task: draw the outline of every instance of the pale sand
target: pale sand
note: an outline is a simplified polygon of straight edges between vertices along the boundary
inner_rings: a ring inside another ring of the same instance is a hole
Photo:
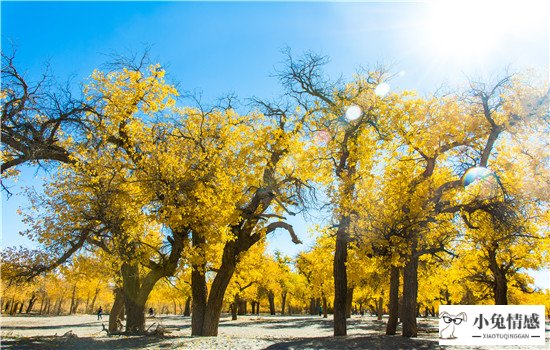
[[[239,316],[238,321],[232,321],[227,314],[221,318],[218,337],[190,337],[190,317],[176,316],[162,316],[146,319],[146,327],[158,321],[170,332],[163,337],[143,336],[130,337],[122,336],[108,337],[102,330],[102,323],[107,326],[107,316],[98,322],[96,315],[74,315],[72,316],[26,316],[8,317],[3,315],[0,319],[1,325],[2,349],[225,349],[246,350],[267,349],[271,350],[296,349],[387,349],[391,350],[410,349],[549,349],[550,331],[546,330],[546,346],[536,347],[440,347],[437,338],[437,319],[419,319],[419,337],[414,339],[384,335],[385,321],[377,321],[375,317],[367,316],[353,316],[348,322],[348,336],[336,338],[332,337],[332,318],[325,319],[317,316]],[[70,338],[61,336],[70,330],[78,337]]]

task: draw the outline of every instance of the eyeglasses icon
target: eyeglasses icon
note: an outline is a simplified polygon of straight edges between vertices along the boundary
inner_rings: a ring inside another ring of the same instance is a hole
[[[463,320],[463,318],[461,317],[454,318],[446,316],[443,316],[442,318],[444,322],[450,324],[451,322],[455,324],[456,325],[460,325]]]

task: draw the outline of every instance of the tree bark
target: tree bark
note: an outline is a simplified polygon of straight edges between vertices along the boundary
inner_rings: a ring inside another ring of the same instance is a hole
[[[489,250],[488,253],[489,267],[494,279],[493,284],[493,290],[495,305],[508,305],[507,294],[507,279],[505,271],[498,264],[496,255],[497,249],[496,247]]]
[[[118,325],[118,321],[120,318],[121,311],[122,313],[124,309],[124,292],[119,288],[114,289],[115,298],[111,310],[109,314],[109,324],[108,329],[110,333],[119,332]]]
[[[270,310],[270,314],[273,315],[275,315],[275,309],[274,294],[272,291],[268,291],[268,295],[267,293],[269,304]]]
[[[251,301],[251,309],[252,309],[251,313],[252,315],[256,314],[256,301]]]
[[[418,276],[418,257],[415,250],[416,246],[414,243],[413,246],[412,255],[409,259],[404,268],[403,289],[403,309],[402,318],[403,328],[402,335],[406,337],[417,337],[417,324],[416,320],[417,312]]]
[[[281,305],[281,315],[284,315],[285,313],[285,308],[287,293],[287,291],[283,291],[281,297],[282,298]]]
[[[400,272],[398,267],[392,266],[390,273],[390,280],[389,313],[389,317],[388,322],[386,328],[386,335],[395,335],[397,326],[398,325],[399,297]]]
[[[349,216],[342,216],[336,235],[336,244],[333,268],[334,276],[335,295],[334,302],[334,336],[343,336],[347,334],[346,316],[347,284],[347,275],[346,266],[348,251],[348,231],[350,220]]]
[[[350,288],[348,288],[346,296],[346,318],[351,318],[351,312],[352,308],[353,296],[354,288],[352,287]]]
[[[377,304],[377,320],[381,321],[383,316],[383,298],[381,297],[379,297]]]
[[[230,306],[231,310],[232,320],[237,320],[237,314],[238,296],[235,296],[235,298],[233,302],[232,302]]]
[[[76,283],[73,287],[71,298],[71,302],[69,310],[69,315],[73,314],[74,306],[75,306],[76,296]]]
[[[220,315],[225,293],[235,269],[235,260],[238,255],[234,253],[234,249],[233,242],[229,242],[224,248],[224,255],[222,259],[222,263],[213,281],[210,293],[209,293],[204,322],[201,335],[208,336],[217,336]]]
[[[95,305],[97,298],[98,295],[100,290],[99,288],[96,288],[95,292],[90,305],[89,312],[92,313],[93,313],[95,309]]]
[[[144,314],[145,310],[145,301],[141,300],[140,295],[140,281],[139,268],[137,263],[123,263],[121,270],[123,281],[123,288],[125,304],[126,318],[126,332],[131,333],[141,333],[144,331],[145,323],[145,318]]]
[[[323,309],[323,318],[328,318],[327,311],[327,300],[325,296],[322,297]]]
[[[184,309],[184,316],[190,316],[191,312],[190,311],[191,298],[187,296]]]
[[[237,311],[238,315],[246,315],[247,313],[247,303],[246,299],[239,298],[239,300],[237,304]]]
[[[29,314],[31,312],[34,305],[37,299],[37,297],[35,293],[33,292],[29,301],[29,304],[26,310],[26,314]]]
[[[60,315],[62,310],[63,298],[64,297],[61,297],[58,302],[57,311],[56,310],[56,315]]]
[[[198,336],[203,335],[202,330],[204,323],[208,293],[205,275],[206,263],[202,263],[197,265],[193,265],[191,274],[192,304],[192,336]],[[200,235],[193,232],[192,239],[193,246],[199,250],[203,250],[206,240]]]

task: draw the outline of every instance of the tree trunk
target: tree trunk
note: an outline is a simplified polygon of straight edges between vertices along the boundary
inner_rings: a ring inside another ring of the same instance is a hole
[[[73,287],[72,293],[71,296],[71,302],[69,310],[69,314],[70,316],[73,312],[75,303],[76,293],[76,283]]]
[[[56,315],[60,315],[61,313],[63,301],[63,297],[62,296],[59,300],[58,298],[58,303],[57,308]]]
[[[11,306],[13,302],[13,297],[10,301],[9,299],[5,306],[4,312],[7,313],[10,308],[10,306]]]
[[[126,332],[133,333],[143,333],[145,326],[145,305],[146,299],[144,302],[140,296],[140,281],[139,268],[136,263],[123,263],[121,270],[121,272],[123,279],[123,288],[125,304],[126,318]]]
[[[256,301],[251,301],[251,306],[252,312],[251,310],[252,315],[256,314]]]
[[[348,251],[348,234],[349,222],[350,220],[348,216],[343,216],[340,221],[336,236],[336,243],[333,268],[335,292],[334,303],[334,336],[342,336],[347,334],[346,318],[347,282],[347,275],[346,266]]]
[[[23,309],[24,304],[24,300],[22,303],[21,301],[21,304],[19,308],[18,313],[21,314]]]
[[[256,309],[256,314],[259,315],[260,313],[260,302],[258,299]]]
[[[287,293],[287,291],[283,291],[281,297],[282,297],[281,306],[281,315],[284,315],[285,313],[285,308]]]
[[[41,315],[43,314],[44,306],[44,302],[46,297],[45,296],[45,292],[42,296],[40,306],[39,314]]]
[[[353,299],[353,294],[354,288],[352,287],[347,289],[346,300],[346,318],[351,318],[352,303]]]
[[[268,291],[268,298],[270,310],[270,314],[273,315],[275,315],[275,310],[274,293],[272,291]]]
[[[190,316],[190,307],[191,299],[192,298],[188,297],[186,299],[184,311],[184,316]]]
[[[403,291],[403,311],[402,316],[403,328],[402,335],[406,337],[417,337],[417,324],[416,320],[417,312],[418,276],[418,257],[415,250],[417,244],[413,244],[412,255],[404,266]]]
[[[33,292],[29,301],[29,304],[26,310],[26,314],[29,314],[31,312],[34,305],[37,299],[37,297],[35,293]]]
[[[327,311],[327,300],[325,296],[322,297],[323,309],[323,318],[328,318]]]
[[[119,288],[114,289],[115,298],[112,307],[109,314],[109,324],[108,329],[111,333],[119,331],[118,327],[118,323],[119,319],[122,321],[121,315],[124,311],[125,306],[124,299],[124,292]],[[94,310],[96,309],[91,309]]]
[[[217,336],[218,330],[219,320],[223,303],[225,292],[235,270],[235,261],[237,254],[235,254],[235,249],[234,242],[229,242],[224,248],[224,254],[222,259],[222,263],[213,281],[210,293],[209,294],[205,317],[201,336]]]
[[[205,275],[206,264],[202,263],[197,265],[193,265],[191,274],[192,300],[192,335],[197,336],[203,335],[202,331],[206,312],[208,293]],[[192,240],[193,246],[197,248],[200,251],[206,243],[205,238],[195,233],[192,236]]]
[[[247,313],[247,303],[246,299],[239,298],[237,305],[237,311],[238,315],[246,315]]]
[[[498,245],[488,251],[489,267],[493,275],[494,282],[493,286],[493,290],[495,305],[508,305],[507,294],[507,280],[505,271],[500,267],[497,261],[496,254]]]
[[[381,297],[379,297],[377,305],[377,320],[381,321],[383,316],[383,298]]]
[[[96,288],[94,295],[92,299],[89,311],[91,313],[93,313],[95,309],[95,305],[97,298],[98,295],[100,290],[99,288]]]
[[[231,303],[230,308],[231,310],[232,320],[237,320],[237,306],[238,302],[237,298],[239,297],[235,296],[235,298],[233,302]]]

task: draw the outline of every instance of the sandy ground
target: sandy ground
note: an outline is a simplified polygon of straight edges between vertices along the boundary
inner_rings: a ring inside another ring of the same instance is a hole
[[[231,321],[229,316],[222,316],[218,337],[190,337],[190,318],[181,316],[163,316],[146,319],[146,327],[158,322],[169,331],[164,337],[142,336],[116,336],[108,337],[102,329],[102,323],[107,326],[107,316],[98,321],[95,315],[75,315],[73,316],[52,316],[48,317],[36,316],[1,317],[1,349],[191,349],[224,349],[247,350],[266,349],[270,350],[335,349],[388,349],[393,350],[406,349],[473,349],[471,347],[439,347],[437,339],[437,319],[419,319],[419,337],[414,339],[384,335],[385,321],[377,321],[375,317],[363,316],[353,316],[348,323],[348,336],[336,338],[332,337],[332,319],[310,316],[239,316],[238,321]],[[546,346],[536,347],[475,347],[474,349],[549,349],[550,328],[547,323],[546,336]],[[62,336],[70,330],[78,336],[72,338]]]

